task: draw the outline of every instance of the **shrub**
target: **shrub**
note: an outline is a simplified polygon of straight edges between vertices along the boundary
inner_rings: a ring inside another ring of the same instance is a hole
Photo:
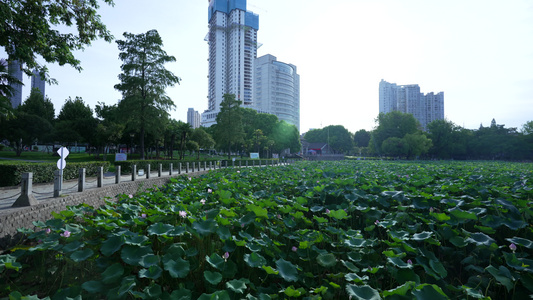
[[[12,164],[4,164],[0,165],[0,174],[3,174],[0,178],[0,186],[13,186],[18,185],[21,181],[21,177],[22,173],[33,172],[33,183],[42,183],[53,182],[54,178],[54,171],[58,169],[56,163],[14,163]],[[80,168],[86,168],[86,176],[96,176],[97,174],[98,167],[103,167],[105,173],[109,168],[110,162],[80,162],[72,163],[68,162],[63,172],[64,180],[68,180],[78,178]]]

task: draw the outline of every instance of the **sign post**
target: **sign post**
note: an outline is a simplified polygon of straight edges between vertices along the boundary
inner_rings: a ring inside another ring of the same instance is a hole
[[[66,147],[62,147],[56,152],[59,154],[60,158],[57,162],[57,166],[59,170],[55,172],[57,172],[55,177],[54,192],[54,197],[59,197],[60,193],[62,189],[63,175],[63,169],[65,168],[66,164],[65,158],[69,155],[69,151]]]

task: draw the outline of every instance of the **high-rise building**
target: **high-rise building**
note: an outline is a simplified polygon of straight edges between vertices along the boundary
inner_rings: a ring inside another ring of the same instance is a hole
[[[12,97],[10,98],[11,102],[13,108],[15,108],[22,104],[22,87],[23,75],[22,66],[20,62],[18,61],[9,61],[8,64],[8,73],[13,77],[17,79],[17,80],[22,83],[17,83],[11,84],[13,91]]]
[[[45,94],[45,80],[42,79],[41,76],[40,72],[36,69],[33,71],[33,75],[31,79],[31,87],[32,89],[37,88],[41,93],[44,100]]]
[[[241,101],[244,107],[253,107],[253,80],[254,60],[257,56],[257,32],[259,28],[259,16],[246,10],[246,0],[210,0],[208,11],[209,32],[206,37],[209,47],[208,94],[208,108],[202,115],[202,126],[210,126],[216,123],[216,116],[220,110],[220,104],[223,100],[223,94],[234,94],[237,100]]]
[[[194,110],[194,108],[189,108],[187,112],[187,123],[190,124],[193,129],[200,127],[201,124],[201,120],[200,115],[198,111]]]
[[[435,94],[432,92],[425,95],[420,92],[420,88],[417,84],[405,85],[397,85],[394,83],[387,82],[382,79],[379,85],[379,113],[388,113],[392,111],[398,111],[411,114],[418,120],[424,130],[427,130],[427,125],[435,120],[444,119],[444,93],[442,92]]]
[[[277,116],[279,120],[283,120],[290,124],[295,125],[300,131],[300,93],[299,89],[300,81],[296,66],[277,61],[275,56],[268,54],[255,59],[254,96],[254,105],[257,110],[268,112]]]

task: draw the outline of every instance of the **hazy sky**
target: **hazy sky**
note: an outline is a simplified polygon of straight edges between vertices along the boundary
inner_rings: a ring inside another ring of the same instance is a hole
[[[352,132],[362,129],[371,130],[375,125],[374,120],[378,114],[378,87],[380,79],[399,84],[419,84],[422,92],[444,92],[445,117],[458,125],[476,130],[482,122],[486,127],[494,117],[498,124],[520,128],[526,121],[533,120],[533,0],[443,0],[248,0],[248,9],[259,15],[258,41],[262,44],[257,55],[273,54],[280,61],[296,65],[301,78],[301,131],[328,125],[343,125]],[[207,107],[207,68],[208,47],[204,39],[208,31],[207,18],[208,0],[116,0],[115,7],[102,6],[100,12],[102,19],[116,39],[123,39],[122,32],[141,33],[156,28],[162,37],[167,53],[176,57],[178,61],[165,66],[183,79],[181,85],[168,89],[167,93],[176,104],[176,110],[171,113],[173,118],[186,121],[186,111],[190,106],[202,113]],[[49,65],[51,76],[59,81],[59,85],[46,87],[46,94],[53,102],[58,113],[66,98],[79,96],[94,109],[98,101],[114,105],[122,96],[112,87],[117,83],[121,65],[116,44],[96,41],[83,52],[76,53],[84,69],[81,73],[68,66]],[[25,77],[24,100],[29,93],[30,80]]]

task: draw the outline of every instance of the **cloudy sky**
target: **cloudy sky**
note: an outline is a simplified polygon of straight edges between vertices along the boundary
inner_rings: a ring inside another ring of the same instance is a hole
[[[487,126],[493,118],[507,127],[520,127],[526,122],[533,119],[533,0],[450,0],[446,1],[424,0],[248,0],[248,9],[258,14],[260,25],[258,39],[263,45],[258,51],[258,55],[273,54],[280,61],[296,65],[301,78],[301,131],[331,125],[343,125],[352,132],[362,129],[372,130],[378,111],[378,87],[380,79],[399,84],[419,84],[423,93],[443,91],[445,96],[445,117],[458,125],[473,129],[479,128],[480,123]],[[181,85],[168,89],[167,93],[176,104],[176,110],[171,113],[173,118],[186,121],[186,111],[190,106],[201,112],[207,108],[207,66],[208,48],[204,38],[208,31],[207,22],[208,0],[116,0],[115,7],[102,6],[100,12],[102,19],[116,39],[122,39],[123,32],[142,33],[156,28],[162,37],[167,53],[176,57],[177,61],[166,66],[182,79]],[[122,96],[112,87],[117,83],[121,65],[116,44],[97,41],[82,52],[75,53],[85,69],[80,73],[68,66],[49,65],[51,76],[59,81],[59,85],[46,87],[46,93],[59,112],[66,98],[80,96],[93,108],[99,101],[114,105]],[[30,80],[25,78],[26,86],[23,93],[24,100],[29,93]]]

